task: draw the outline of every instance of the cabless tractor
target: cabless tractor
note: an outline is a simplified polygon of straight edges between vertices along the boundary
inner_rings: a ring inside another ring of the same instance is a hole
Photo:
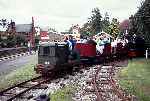
[[[43,74],[47,74],[51,72],[61,70],[67,68],[68,68],[69,64],[68,66],[68,58],[70,53],[68,47],[68,45],[66,43],[62,42],[60,43],[47,43],[41,44],[39,45],[38,54],[38,63],[35,67],[35,71],[38,73]]]

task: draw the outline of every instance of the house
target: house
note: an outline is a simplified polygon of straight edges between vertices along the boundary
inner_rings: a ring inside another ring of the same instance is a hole
[[[58,33],[55,29],[47,27],[43,27],[45,28],[40,28],[40,42],[62,42],[64,40],[64,36],[60,34],[58,34]]]
[[[16,34],[16,35],[20,35],[24,37],[27,42],[31,42],[30,43],[33,48],[35,45],[35,34],[34,21],[32,17],[32,23],[30,24],[16,24],[15,28]]]
[[[76,25],[72,25],[71,29],[73,29],[69,32],[70,31],[66,32],[61,32],[62,36],[63,34],[64,36],[69,38],[70,35],[73,36],[74,39],[79,40],[80,40],[80,31],[79,33],[80,29],[80,28],[78,24]]]
[[[15,33],[15,22],[14,22],[11,20],[10,24],[6,19],[2,19],[1,21],[0,19],[0,38],[5,39],[6,38],[7,40],[7,36],[10,35],[14,35]],[[4,21],[4,22],[3,23],[3,21]]]

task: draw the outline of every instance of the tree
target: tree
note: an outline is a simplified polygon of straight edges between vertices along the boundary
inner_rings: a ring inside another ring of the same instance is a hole
[[[91,35],[90,31],[91,33],[91,23],[85,23],[81,29],[80,30],[81,36],[84,36],[82,37],[86,36],[90,36]]]
[[[138,28],[137,27],[137,18],[136,20],[135,16],[131,15],[131,17],[129,19],[129,35],[126,36],[126,38],[130,41],[134,40],[133,39],[133,35],[137,33]]]
[[[98,8],[94,8],[92,12],[92,16],[89,18],[89,22],[91,26],[90,27],[90,32],[93,36],[94,35],[100,32],[101,30],[102,32],[102,17],[99,9]]]
[[[15,47],[16,45],[19,46],[26,45],[24,44],[28,42],[24,39],[26,38],[21,35],[14,35],[16,36],[12,35],[8,35],[10,36],[7,36],[7,47]]]
[[[110,27],[109,16],[107,12],[106,12],[103,20],[102,21],[102,30],[107,33],[109,33],[109,25]]]
[[[8,27],[9,22],[5,19],[1,19],[0,22],[0,26],[4,27],[2,28]]]
[[[145,40],[149,45],[150,43],[150,28],[149,30],[150,26],[150,2],[149,0],[145,0],[145,2],[141,3],[141,7],[139,7],[139,9],[135,15],[130,17],[130,36],[133,36],[135,33],[138,37],[139,36],[145,39]]]
[[[70,32],[68,33],[72,33],[73,31],[73,27],[71,26],[68,31]]]
[[[119,25],[119,21],[115,18],[113,18],[109,27],[109,34],[113,36],[115,38],[117,38],[120,33]]]
[[[80,32],[82,36],[92,36],[100,32],[101,31],[102,31],[103,24],[102,23],[102,17],[99,9],[98,8],[94,8],[92,11],[92,15],[88,20],[83,26],[82,28],[81,26]]]
[[[26,41],[24,36],[20,35],[18,35],[15,37],[16,43],[16,44],[20,46],[24,45],[26,45],[24,44],[28,42]]]

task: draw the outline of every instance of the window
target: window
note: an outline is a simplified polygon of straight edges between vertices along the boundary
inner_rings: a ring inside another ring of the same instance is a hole
[[[40,46],[39,49],[39,55],[48,55],[50,52],[49,46]]]
[[[43,47],[43,55],[48,55],[50,51],[49,47],[47,46],[48,47]]]

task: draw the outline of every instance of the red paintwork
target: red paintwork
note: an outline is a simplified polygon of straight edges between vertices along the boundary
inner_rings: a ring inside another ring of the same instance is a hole
[[[49,36],[47,31],[41,31],[40,34],[40,39],[43,43],[43,41],[48,41],[49,40]],[[45,37],[46,37],[48,38],[46,39],[41,39]]]
[[[95,57],[96,55],[96,45],[85,43],[77,43],[75,46],[75,50],[77,50],[79,52],[81,57]]]
[[[106,44],[104,48],[103,53],[104,56],[108,56],[111,55],[111,47],[112,49],[111,44]]]

